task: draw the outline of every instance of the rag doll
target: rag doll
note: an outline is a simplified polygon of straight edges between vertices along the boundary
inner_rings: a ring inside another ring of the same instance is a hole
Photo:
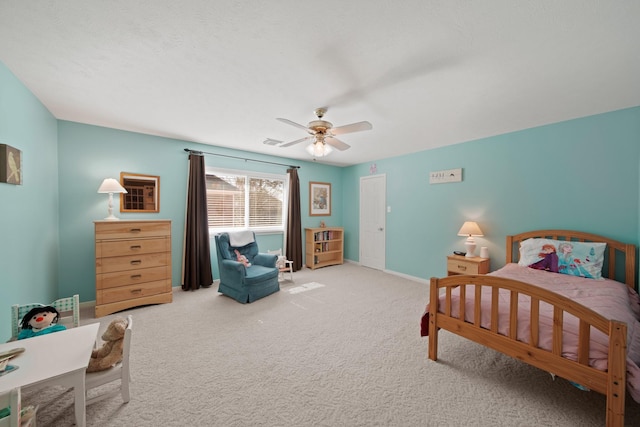
[[[246,256],[241,254],[236,248],[234,251],[236,255],[237,259],[237,261],[242,263],[245,267],[250,267],[251,265]]]
[[[63,325],[56,324],[59,318],[59,313],[53,306],[40,306],[32,309],[24,316],[21,322],[21,331],[19,332],[18,339],[24,339],[64,330],[67,328]]]

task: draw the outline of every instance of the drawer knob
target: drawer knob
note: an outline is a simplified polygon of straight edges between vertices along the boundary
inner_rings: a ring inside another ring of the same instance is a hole
[[[139,279],[143,276],[140,274],[134,274],[136,275],[131,275],[130,278],[133,279]]]
[[[136,289],[132,289],[131,292],[132,293],[141,293],[142,291],[142,289],[140,288]]]
[[[132,245],[131,247],[130,245],[130,249],[134,250],[139,249],[141,249],[141,245]]]
[[[462,265],[458,265],[458,269],[462,271],[466,271],[467,267]]]
[[[140,260],[133,260],[129,263],[132,265],[139,265],[143,262]]]
[[[131,228],[130,231],[132,233],[136,233],[141,232],[141,229],[139,228]]]

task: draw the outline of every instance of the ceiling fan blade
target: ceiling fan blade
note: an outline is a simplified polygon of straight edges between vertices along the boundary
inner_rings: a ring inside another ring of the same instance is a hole
[[[282,143],[284,141],[277,140],[270,138],[268,138],[263,141],[263,144],[268,145],[278,145]]]
[[[339,135],[348,133],[368,130],[372,130],[372,124],[366,120],[361,122],[354,123],[347,125],[341,126],[331,129],[330,132],[334,135]]]
[[[302,142],[306,140],[313,139],[312,135],[308,137],[303,138],[296,140],[280,145],[280,147],[288,147],[298,143]]]
[[[337,149],[341,151],[343,151],[351,147],[347,144],[333,137],[325,137],[324,141],[328,144]]]
[[[309,131],[308,127],[294,122],[290,120],[283,118],[277,118],[277,120],[281,121],[281,122],[289,124],[295,127],[297,127],[309,132]]]

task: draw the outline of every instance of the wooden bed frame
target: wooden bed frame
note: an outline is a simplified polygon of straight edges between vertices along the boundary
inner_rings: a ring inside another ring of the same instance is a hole
[[[626,348],[627,328],[626,323],[607,319],[593,311],[565,297],[529,284],[504,278],[480,275],[457,275],[440,279],[432,278],[430,282],[429,329],[429,344],[428,355],[431,360],[437,361],[438,331],[444,329],[537,367],[606,395],[606,426],[623,426],[626,388]],[[541,238],[585,242],[607,242],[603,276],[625,283],[633,289],[635,285],[635,246],[592,234],[565,230],[538,230],[507,237],[506,259],[507,263],[517,262],[519,242],[529,238]],[[589,347],[591,326],[605,333],[609,338],[608,371],[601,371],[589,366]],[[564,311],[579,318],[579,337],[578,362],[562,357],[563,315]],[[518,294],[528,295],[531,299],[531,326],[529,344],[516,340]],[[464,321],[464,304],[460,304],[460,318],[451,316],[451,290],[460,285],[460,299],[466,298],[466,285],[480,285],[475,287],[474,321]],[[538,346],[539,319],[540,301],[553,305],[552,350],[548,351]],[[498,334],[498,293],[500,288],[510,291],[509,336]],[[492,289],[491,308],[491,329],[480,327],[480,299],[481,285]],[[444,291],[445,302],[439,313],[439,296]]]

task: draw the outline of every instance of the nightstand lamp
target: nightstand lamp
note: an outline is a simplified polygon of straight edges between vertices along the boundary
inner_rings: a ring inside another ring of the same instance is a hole
[[[100,193],[109,193],[108,210],[108,215],[104,220],[116,220],[120,219],[113,214],[113,193],[127,193],[126,189],[122,187],[118,181],[112,178],[106,178],[102,183],[99,188],[97,192]]]
[[[463,225],[459,231],[457,236],[467,236],[465,244],[467,249],[466,252],[466,257],[474,257],[476,245],[475,241],[473,237],[479,237],[483,236],[483,234],[477,223],[470,221],[466,221]]]

